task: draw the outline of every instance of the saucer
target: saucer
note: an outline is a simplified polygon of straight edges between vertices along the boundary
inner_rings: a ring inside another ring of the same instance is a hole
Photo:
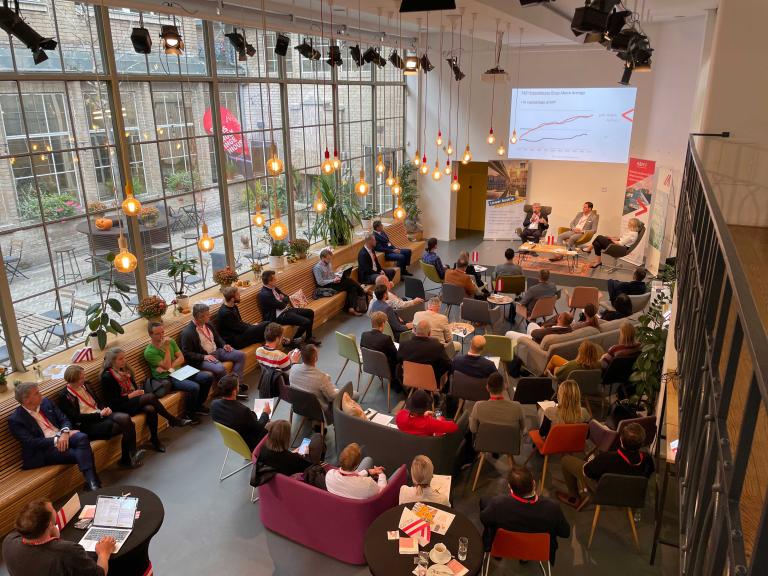
[[[428,569],[427,576],[453,576],[453,571],[448,567],[442,564],[434,564]]]
[[[452,556],[449,550],[446,549],[444,553],[440,555],[434,548],[429,552],[429,557],[431,561],[437,564],[445,564],[450,561]]]

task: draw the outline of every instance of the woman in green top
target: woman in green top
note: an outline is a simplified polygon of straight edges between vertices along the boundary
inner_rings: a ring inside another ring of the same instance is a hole
[[[579,347],[576,359],[568,361],[556,355],[551,358],[547,368],[556,378],[558,382],[562,382],[569,378],[571,373],[575,370],[587,370],[600,368],[600,357],[604,351],[600,347],[589,340],[583,340]]]

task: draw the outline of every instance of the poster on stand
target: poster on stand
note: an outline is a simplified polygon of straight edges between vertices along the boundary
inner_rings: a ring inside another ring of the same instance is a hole
[[[661,167],[658,172],[653,198],[649,225],[648,223],[647,240],[646,268],[654,276],[658,275],[660,262],[664,261],[665,234],[666,220],[670,197],[673,195],[673,173],[670,167]]]
[[[655,161],[641,159],[630,157],[621,225],[621,235],[625,234],[628,230],[629,221],[633,218],[637,218],[646,225],[646,236],[653,191],[653,182],[655,171]],[[646,240],[645,237],[632,252],[622,259],[636,266],[642,265],[645,253]]]
[[[488,162],[488,176],[486,196],[484,239],[489,240],[512,240],[516,238],[515,230],[521,226],[525,216],[523,208],[527,200],[528,177],[530,165],[527,161],[511,160],[494,160]]]

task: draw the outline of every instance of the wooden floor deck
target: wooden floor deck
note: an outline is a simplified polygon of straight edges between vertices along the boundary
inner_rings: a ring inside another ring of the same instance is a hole
[[[768,228],[762,228],[742,226],[730,226],[729,228],[746,274],[750,281],[750,287],[764,327],[768,330]]]

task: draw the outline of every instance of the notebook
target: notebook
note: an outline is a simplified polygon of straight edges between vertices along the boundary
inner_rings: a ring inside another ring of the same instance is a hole
[[[182,381],[187,379],[193,376],[199,372],[196,368],[186,365],[179,368],[170,373],[170,375],[172,378],[178,381]]]

